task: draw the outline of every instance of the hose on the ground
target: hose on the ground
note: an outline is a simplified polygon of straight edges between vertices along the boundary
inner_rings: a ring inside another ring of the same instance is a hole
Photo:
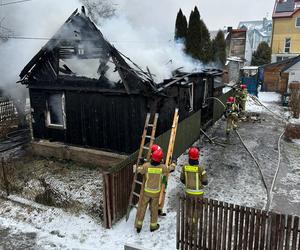
[[[265,207],[269,207],[270,199],[270,193],[267,187],[267,186],[262,170],[260,165],[257,160],[252,153],[245,144],[243,140],[237,130],[235,130],[236,133],[244,147],[249,154],[250,154],[258,168],[260,173],[263,184],[266,190],[267,196],[267,203]]]
[[[268,190],[267,188],[268,196],[268,201],[265,207],[265,208],[269,213],[271,205],[273,197],[273,190],[276,182],[280,167],[281,157],[281,150],[280,148],[281,140],[285,132],[285,128],[284,130],[280,135],[278,141],[278,162],[275,174],[272,181],[271,188]],[[264,107],[267,110],[275,116],[285,123],[289,122],[288,121],[288,119],[282,117],[277,114],[267,107],[255,96],[248,94],[251,99],[253,100],[256,105]]]
[[[285,129],[281,134],[278,141],[278,162],[276,171],[272,181],[271,187],[269,191],[269,195],[270,199],[269,205],[266,208],[267,211],[269,212],[273,197],[273,191],[276,181],[279,171],[280,167],[281,157],[281,147],[280,149],[281,140],[285,132]]]

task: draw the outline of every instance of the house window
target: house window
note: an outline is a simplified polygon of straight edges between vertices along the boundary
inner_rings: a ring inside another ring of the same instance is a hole
[[[194,83],[189,83],[189,105],[190,107],[189,112],[191,112],[195,109],[193,109],[194,105],[193,106],[194,102]]]
[[[287,38],[285,39],[285,43],[284,52],[286,53],[290,53],[291,42],[291,38]]]
[[[54,94],[50,94],[48,95],[46,103],[47,109],[46,123],[47,127],[58,128],[63,129],[66,127],[65,116],[65,97],[63,93],[56,93]]]
[[[299,28],[300,28],[300,17],[297,17],[296,20],[296,27]],[[298,4],[300,4],[299,2]],[[299,5],[299,7],[300,7],[300,6]]]

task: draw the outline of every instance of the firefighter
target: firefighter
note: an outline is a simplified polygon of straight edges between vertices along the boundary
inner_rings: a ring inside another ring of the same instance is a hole
[[[225,118],[227,118],[226,134],[229,135],[230,131],[237,128],[238,116],[239,111],[238,107],[235,102],[235,98],[231,96],[227,98],[227,104],[226,109],[224,113]]]
[[[244,113],[247,99],[248,92],[247,91],[247,86],[243,84],[241,84],[237,90],[236,98],[237,104],[241,112],[242,115]]]
[[[195,203],[195,199],[202,199],[204,194],[203,187],[208,184],[207,175],[205,169],[199,165],[199,151],[196,147],[189,148],[189,159],[188,164],[183,167],[180,178],[185,185],[185,194],[188,199],[187,202],[187,212],[189,229],[194,223],[198,223],[197,222],[194,215],[196,210]]]
[[[195,147],[191,147],[193,148],[190,148],[188,153],[189,157],[188,165],[184,166],[180,177],[181,181],[185,184],[185,192],[186,196],[192,198],[203,197],[204,192],[203,191],[203,185],[207,185],[208,184],[207,175],[205,170],[203,167],[199,166],[199,150]]]
[[[157,222],[158,218],[158,213],[159,197],[161,189],[162,180],[162,176],[174,169],[174,164],[168,167],[161,163],[163,156],[163,152],[160,148],[152,153],[151,158],[151,163],[146,163],[141,166],[137,168],[137,172],[144,175],[145,185],[144,183],[143,189],[140,194],[140,198],[136,218],[136,224],[135,226],[138,234],[141,231],[146,210],[149,202],[150,206],[150,214],[151,219],[150,224],[150,230],[151,232],[155,231],[160,228]]]

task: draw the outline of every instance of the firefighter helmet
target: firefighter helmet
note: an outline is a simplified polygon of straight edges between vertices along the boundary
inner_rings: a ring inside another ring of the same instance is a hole
[[[154,151],[151,156],[151,159],[156,162],[161,162],[161,161],[163,158],[163,151],[161,149],[157,149],[159,150]]]
[[[240,86],[241,89],[246,89],[248,87],[244,84],[243,84],[241,85]]]
[[[199,150],[195,147],[191,147],[193,148],[190,148],[188,153],[189,155],[189,159],[196,160],[200,159],[199,158]]]
[[[227,103],[234,103],[235,101],[234,97],[231,96],[227,98]]]
[[[161,149],[159,145],[155,144],[153,144],[151,148],[151,153],[155,152],[157,150]]]

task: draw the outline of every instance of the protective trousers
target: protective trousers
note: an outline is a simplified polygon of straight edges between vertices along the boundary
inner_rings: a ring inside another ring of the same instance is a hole
[[[246,101],[247,100],[241,100],[240,103],[240,109],[243,111],[245,111]]]
[[[203,199],[203,195],[192,195],[186,194],[187,201],[186,212],[187,210],[187,215],[189,223],[194,222],[192,223],[196,223],[195,215],[196,209],[196,201],[200,199]]]
[[[236,114],[232,114],[227,117],[227,121],[226,132],[228,133],[233,129],[237,128],[238,116]]]
[[[150,205],[150,229],[155,229],[157,226],[158,214],[159,196],[155,197],[152,197],[148,195],[145,191],[141,197],[141,200],[139,201],[137,213],[136,228],[142,228],[143,223],[145,215],[147,208],[149,202]]]

